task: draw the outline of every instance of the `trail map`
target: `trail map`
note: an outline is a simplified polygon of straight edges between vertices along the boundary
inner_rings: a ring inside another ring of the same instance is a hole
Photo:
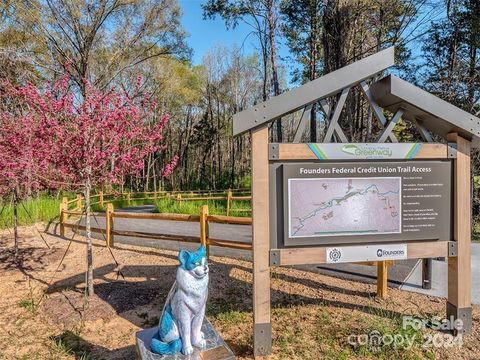
[[[401,177],[372,177],[370,178],[305,178],[288,180],[289,215],[289,238],[348,235],[401,233]]]

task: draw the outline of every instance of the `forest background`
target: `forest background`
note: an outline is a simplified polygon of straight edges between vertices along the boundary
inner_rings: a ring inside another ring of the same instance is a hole
[[[124,187],[132,191],[138,191],[245,188],[250,186],[250,140],[248,134],[233,138],[232,133],[232,116],[237,112],[393,45],[396,49],[396,65],[393,72],[470,113],[480,115],[480,2],[475,0],[225,0],[209,0],[201,2],[200,21],[223,20],[226,28],[234,33],[239,25],[250,30],[247,41],[254,45],[247,54],[244,44],[218,44],[205,54],[200,64],[193,65],[187,30],[182,25],[182,4],[174,0],[5,0],[0,2],[0,78],[21,85],[30,82],[39,87],[58,80],[65,72],[72,80],[79,100],[85,93],[86,81],[101,89],[120,88],[128,91],[142,78],[141,93],[149,93],[157,103],[158,120],[168,113],[170,120],[164,131],[166,148],[147,157],[142,174],[124,178]],[[380,130],[373,119],[367,101],[355,87],[350,93],[340,119],[340,123],[348,138],[358,142],[372,142]],[[272,125],[270,131],[271,142],[292,141],[296,122],[302,114],[298,113],[283,118]],[[319,106],[312,106],[309,127],[303,136],[305,141],[321,143],[327,121]],[[394,131],[401,141],[418,141],[420,137],[408,123],[401,122]],[[473,203],[475,216],[479,217],[478,174],[480,156],[475,151],[472,168],[475,181]],[[176,154],[179,158],[176,168],[168,178],[162,177],[162,169]]]

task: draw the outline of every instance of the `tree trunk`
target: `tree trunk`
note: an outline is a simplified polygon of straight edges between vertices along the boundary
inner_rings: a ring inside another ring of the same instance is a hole
[[[316,143],[317,141],[317,129],[316,110],[316,104],[313,104],[312,107],[310,117],[310,142],[312,143]]]
[[[280,89],[279,85],[276,58],[276,49],[275,30],[274,7],[274,0],[268,0],[267,4],[268,6],[268,32],[270,47],[270,60],[272,71],[272,79],[274,94],[276,96],[280,94]],[[281,143],[283,140],[282,121],[280,117],[275,123],[276,130],[277,142]]]
[[[90,220],[91,212],[90,198],[91,188],[91,182],[90,178],[87,178],[84,191],[85,199],[86,225],[87,251],[87,270],[86,277],[87,295],[91,297],[94,293],[93,278],[93,260],[92,241],[91,224]]]
[[[18,239],[19,241],[18,234],[18,193],[16,187],[13,191],[13,223],[14,243],[14,256],[16,261],[18,258],[18,252],[19,248]]]

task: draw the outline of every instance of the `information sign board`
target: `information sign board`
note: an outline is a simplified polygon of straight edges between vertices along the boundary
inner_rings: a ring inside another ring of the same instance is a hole
[[[360,243],[419,240],[451,240],[451,162],[445,161],[336,162],[324,163],[287,163],[282,165],[283,206],[276,206],[277,210],[284,213],[276,219],[281,219],[283,228],[283,246],[292,246]]]

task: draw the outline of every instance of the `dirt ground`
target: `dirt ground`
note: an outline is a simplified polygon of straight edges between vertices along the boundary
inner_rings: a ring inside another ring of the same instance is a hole
[[[176,252],[119,245],[111,252],[96,240],[94,250],[95,280],[95,296],[88,298],[84,297],[85,240],[78,235],[73,241],[50,235],[44,235],[51,248],[47,248],[33,227],[21,228],[19,266],[13,262],[11,234],[7,231],[0,233],[0,359],[135,359],[135,331],[156,325],[165,298],[172,284],[178,262]],[[447,334],[429,329],[422,331],[402,328],[402,316],[414,315],[426,320],[435,316],[444,317],[445,300],[391,289],[387,300],[375,299],[375,285],[343,280],[290,268],[272,269],[272,293],[273,359],[480,359],[479,307],[474,307],[473,333],[465,338],[452,340]],[[252,357],[252,275],[250,262],[212,256],[207,316],[241,360]],[[368,344],[351,344],[350,337],[373,332],[380,335],[415,336],[415,341],[411,348],[385,342],[380,348]],[[427,342],[429,338],[438,339],[434,344]],[[63,263],[58,265],[68,247]]]

